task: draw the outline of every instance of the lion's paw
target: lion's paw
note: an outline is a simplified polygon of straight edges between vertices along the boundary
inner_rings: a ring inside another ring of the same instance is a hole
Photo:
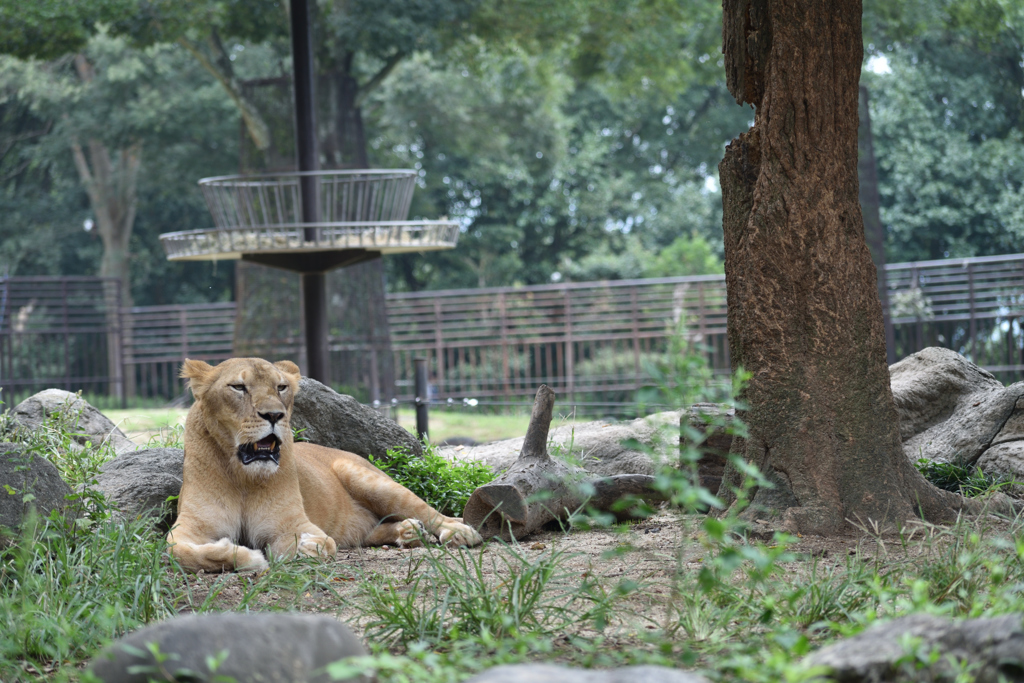
[[[414,548],[423,546],[423,540],[427,533],[424,525],[420,520],[409,518],[396,523],[395,527],[397,532],[396,544],[400,547],[405,548]]]
[[[445,545],[449,545],[473,547],[481,544],[483,540],[479,533],[471,527],[461,522],[446,522],[441,525],[441,530],[438,536],[441,543]]]
[[[334,556],[336,552],[336,544],[334,540],[329,537],[308,533],[301,533],[297,549],[297,554],[312,557],[323,557],[330,558]]]
[[[251,571],[262,572],[269,569],[269,565],[262,551],[237,545],[227,538],[223,538],[210,545],[229,554],[233,566],[236,571]]]

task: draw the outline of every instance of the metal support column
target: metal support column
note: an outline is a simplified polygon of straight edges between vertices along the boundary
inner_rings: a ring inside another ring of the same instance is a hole
[[[421,441],[428,437],[428,415],[429,389],[427,367],[427,360],[423,358],[415,358],[415,393],[416,421],[417,436]]]
[[[318,170],[314,97],[314,70],[311,25],[308,0],[290,0],[294,80],[296,133],[298,168],[300,172],[314,172]],[[302,276],[302,295],[309,377],[326,384],[329,372],[326,279],[323,272],[304,272]],[[304,229],[305,242],[318,242],[320,217],[317,176],[310,174],[299,177],[302,206],[302,221],[309,226]]]

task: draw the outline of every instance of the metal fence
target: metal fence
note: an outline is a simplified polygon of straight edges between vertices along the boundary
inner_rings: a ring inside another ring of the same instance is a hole
[[[429,292],[388,296],[388,310],[400,392],[407,395],[413,376],[413,357],[427,357],[437,397],[515,398],[532,396],[538,384],[544,382],[575,403],[632,403],[636,390],[649,381],[648,362],[662,358],[669,338],[681,328],[707,347],[711,367],[727,371],[730,363],[726,338],[726,307],[724,283],[720,276],[691,277]]]
[[[397,381],[393,387],[378,387],[382,398],[412,399],[415,357],[427,358],[434,400],[473,398],[494,402],[524,402],[543,381],[577,404],[633,403],[637,390],[650,382],[647,366],[663,358],[671,336],[681,329],[705,346],[711,367],[724,373],[729,370],[724,279],[719,275],[641,280],[393,294],[386,297]],[[6,402],[48,386],[112,394],[172,399],[184,393],[177,371],[185,356],[215,362],[234,355],[235,306],[231,303],[120,309],[113,303],[117,288],[98,278],[0,278],[0,380]],[[893,264],[886,268],[897,358],[928,346],[943,346],[964,353],[1006,382],[1024,379],[1024,256],[1018,255]],[[332,361],[366,365],[375,351],[341,338],[331,340]],[[297,357],[301,339],[280,349],[280,357]]]
[[[1021,325],[1024,314],[1024,254],[1011,255],[892,264],[887,267],[890,305],[894,322],[896,353],[899,359],[928,346],[942,346],[963,353],[1007,383],[1024,379],[1024,336]]]
[[[21,277],[17,278],[0,278],[0,384],[3,401],[10,405],[42,389],[54,387],[113,397],[116,401],[124,396],[123,337],[119,281],[111,278],[67,277]]]
[[[215,364],[234,355],[232,351],[235,322],[235,303],[216,303],[211,304],[135,307],[124,311],[124,361],[128,395],[149,398],[175,399],[184,392],[184,383],[178,376],[182,362],[186,358],[202,360]]]

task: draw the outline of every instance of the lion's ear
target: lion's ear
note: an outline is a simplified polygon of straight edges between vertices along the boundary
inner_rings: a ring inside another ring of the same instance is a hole
[[[191,389],[196,400],[201,399],[202,395],[208,387],[210,375],[214,368],[204,361],[198,360],[186,359],[181,367],[180,377],[190,380],[188,385]]]
[[[297,383],[301,378],[301,372],[298,366],[294,362],[286,360],[275,362],[274,366],[286,374],[293,376]]]

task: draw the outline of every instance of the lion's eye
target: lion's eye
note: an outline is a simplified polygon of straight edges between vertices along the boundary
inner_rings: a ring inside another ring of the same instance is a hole
[[[247,390],[245,384],[232,384],[228,386],[236,391],[244,394]]]
[[[284,384],[280,385],[278,385],[277,390],[281,393],[285,392],[288,388],[288,385]]]

